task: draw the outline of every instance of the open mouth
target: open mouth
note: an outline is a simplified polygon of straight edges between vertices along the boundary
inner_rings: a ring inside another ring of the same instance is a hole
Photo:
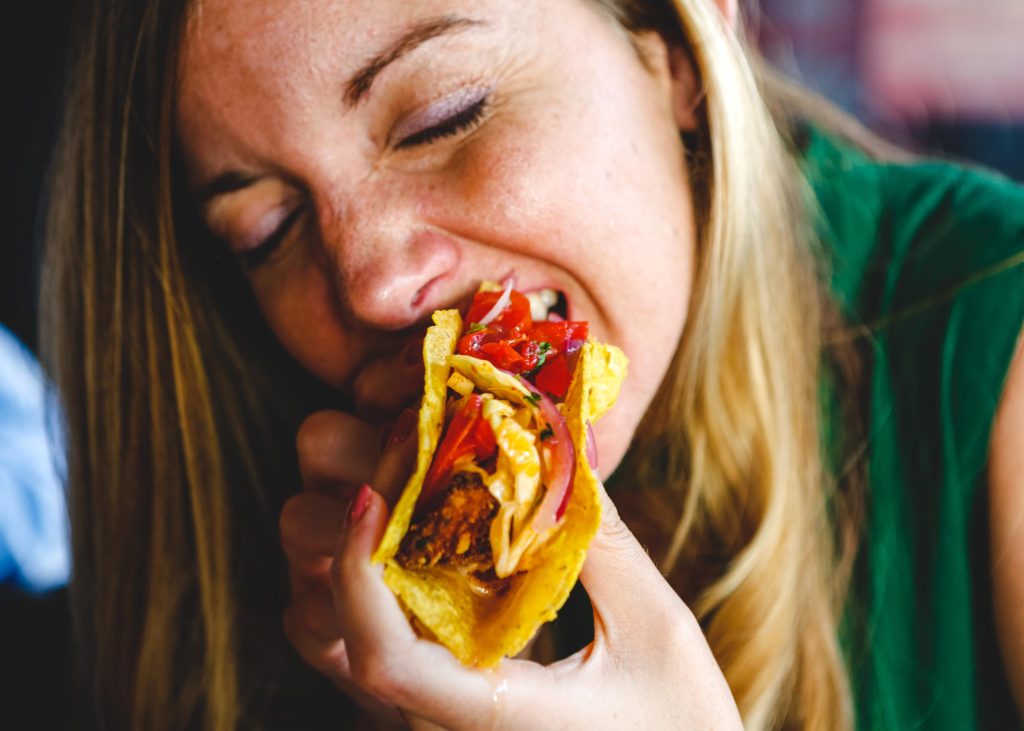
[[[568,315],[567,301],[563,292],[548,288],[529,292],[524,294],[530,302],[531,316],[534,321],[543,321],[547,320],[558,321],[566,320]]]

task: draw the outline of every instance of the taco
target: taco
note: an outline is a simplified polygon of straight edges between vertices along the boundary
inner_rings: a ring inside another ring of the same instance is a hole
[[[462,663],[486,668],[522,650],[542,624],[555,618],[580,573],[589,543],[600,522],[595,450],[590,426],[614,404],[628,363],[620,349],[589,340],[587,322],[531,319],[529,299],[511,288],[484,284],[466,316],[466,328],[458,310],[436,311],[424,341],[425,387],[418,418],[418,450],[415,469],[395,507],[373,561],[385,564],[384,581],[398,598],[418,632],[447,646]]]

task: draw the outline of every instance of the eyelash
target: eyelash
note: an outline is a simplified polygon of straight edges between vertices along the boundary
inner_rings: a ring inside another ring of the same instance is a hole
[[[257,268],[266,262],[277,249],[293,226],[297,219],[305,210],[305,206],[299,206],[292,211],[270,235],[256,246],[241,253],[243,267],[248,270]]]
[[[479,123],[487,109],[490,97],[486,94],[468,106],[452,115],[438,124],[408,136],[397,143],[394,148],[400,150],[428,144],[440,139],[456,135],[473,127]]]
[[[401,150],[424,145],[438,140],[456,135],[473,127],[479,123],[488,109],[489,95],[484,96],[436,125],[410,135],[397,143],[395,148]],[[255,247],[245,251],[241,255],[243,266],[247,269],[254,269],[264,264],[277,249],[291,229],[299,215],[304,211],[304,207],[300,206],[291,212],[274,232]]]

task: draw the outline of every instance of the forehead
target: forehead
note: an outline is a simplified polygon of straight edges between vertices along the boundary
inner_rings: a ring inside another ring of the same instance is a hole
[[[179,73],[182,86],[187,90],[213,76],[225,83],[240,82],[262,86],[275,81],[287,86],[289,76],[300,75],[308,79],[318,79],[337,71],[339,64],[354,66],[388,45],[405,28],[427,20],[448,17],[485,17],[492,26],[523,16],[530,2],[440,0],[197,0],[188,18]]]
[[[459,18],[479,20],[487,32],[512,33],[525,27],[538,4],[529,0],[499,0],[196,0],[188,17],[178,69],[177,110],[179,133],[190,156],[212,161],[227,149],[287,147],[292,129],[307,124],[318,125],[338,111],[346,79],[413,26],[438,19]]]

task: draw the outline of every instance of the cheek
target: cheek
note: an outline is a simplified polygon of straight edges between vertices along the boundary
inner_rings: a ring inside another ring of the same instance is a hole
[[[292,271],[286,276],[256,274],[253,278],[253,290],[269,326],[283,346],[299,363],[326,383],[347,392],[359,361],[362,345],[358,337],[347,329],[332,285],[321,268],[307,263],[298,271]]]
[[[598,275],[598,269],[614,265],[601,243],[617,239],[602,199],[604,192],[594,185],[606,176],[604,161],[566,136],[550,130],[509,129],[467,150],[465,156],[451,178],[455,200],[463,202],[458,210],[447,208],[453,224],[470,239],[486,246],[547,263],[568,273],[577,280],[584,281]],[[588,252],[594,254],[586,266],[580,266],[578,259]]]
[[[620,346],[630,359],[629,375],[615,409],[595,427],[603,474],[607,475],[619,464],[671,363],[686,320],[692,280],[695,232],[690,204],[690,194],[680,147],[667,139],[661,144],[628,143],[598,136],[602,129],[590,127],[584,141],[570,134],[548,139],[550,144],[520,142],[493,146],[473,162],[466,189],[473,210],[482,211],[480,220],[501,225],[475,236],[480,241],[496,241],[515,253],[546,262],[572,278],[592,301],[584,303],[596,337]]]

